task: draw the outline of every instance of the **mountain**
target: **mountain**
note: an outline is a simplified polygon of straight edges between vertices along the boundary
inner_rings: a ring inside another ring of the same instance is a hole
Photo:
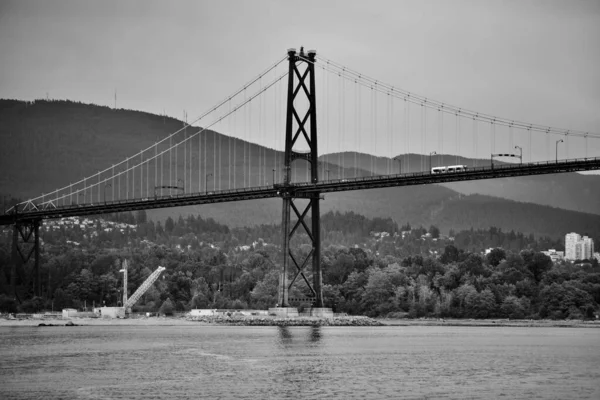
[[[326,194],[321,211],[354,211],[369,217],[392,217],[396,222],[427,226],[434,224],[446,231],[450,229],[498,227],[509,231],[513,229],[528,233],[558,237],[570,231],[594,234],[600,226],[600,177],[575,174],[559,174],[548,176],[514,178],[449,184],[380,189]],[[63,101],[37,100],[33,103],[14,100],[0,100],[0,177],[0,194],[24,198],[45,193],[115,164],[147,147],[183,126],[182,122],[172,118],[141,112]],[[228,189],[235,182],[246,182],[254,186],[271,184],[274,176],[276,181],[281,181],[282,156],[280,152],[206,130],[200,142],[193,140],[189,150],[194,161],[201,155],[207,164],[202,174],[188,164],[184,167],[184,159],[179,152],[177,177],[184,177],[184,171],[192,171],[191,179],[186,175],[186,191]],[[155,210],[148,213],[151,218],[160,219],[180,214],[199,213],[231,226],[238,226],[280,222],[281,202],[278,198],[263,200]],[[320,156],[320,176],[332,179],[395,172],[399,166],[397,161],[358,153],[340,153]],[[429,170],[429,156],[411,154],[402,156],[403,172]],[[472,160],[446,155],[431,158],[432,166],[458,164],[483,165],[490,160]],[[292,173],[297,181],[308,180],[301,164],[296,163]],[[162,182],[173,184],[178,183],[173,173],[169,174],[165,169]],[[119,184],[115,182],[106,195],[110,199],[112,190],[118,191]],[[103,194],[99,190],[92,195],[101,202]],[[547,206],[511,201],[506,199],[542,204]],[[588,213],[562,210],[558,206]],[[222,167],[214,167],[220,158]],[[213,177],[205,176],[212,171]]]
[[[461,194],[479,194],[498,197],[523,202],[527,202],[600,215],[600,175],[584,175],[575,173],[557,174],[506,178],[449,183],[440,184]],[[397,173],[400,167],[398,161],[392,160],[386,157],[376,157],[366,154],[351,152],[322,155],[320,159],[331,164],[342,166],[358,165],[361,170],[372,171],[376,175],[380,174]],[[483,166],[490,166],[490,160],[472,159],[445,154],[432,156],[430,161],[429,155],[409,154],[398,156],[402,164],[402,172],[411,172],[428,171],[431,167],[452,165]],[[351,176],[355,176],[351,168]],[[495,160],[497,164],[503,163]]]

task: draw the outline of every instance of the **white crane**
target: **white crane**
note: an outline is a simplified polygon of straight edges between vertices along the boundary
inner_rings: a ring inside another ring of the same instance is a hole
[[[124,284],[123,307],[123,316],[127,310],[129,310],[139,299],[152,285],[158,278],[160,276],[161,272],[165,270],[165,267],[159,266],[142,284],[134,293],[128,300],[127,295],[127,261],[124,261],[123,266],[125,267],[119,271],[124,273]]]

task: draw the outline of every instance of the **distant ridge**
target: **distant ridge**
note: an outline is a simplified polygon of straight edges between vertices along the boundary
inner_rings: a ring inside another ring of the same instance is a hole
[[[587,232],[600,240],[600,177],[576,174],[551,175],[411,187],[382,189],[326,194],[321,210],[353,211],[369,217],[392,217],[400,224],[406,223],[427,225],[435,224],[443,230],[498,227],[508,231],[512,229],[556,238],[570,231]],[[120,161],[180,128],[183,123],[176,119],[147,113],[65,101],[38,100],[33,104],[15,100],[0,100],[0,187],[0,193],[23,198],[38,195],[74,181]],[[180,214],[199,213],[232,226],[278,223],[281,215],[281,201],[277,199],[150,211],[150,217],[160,219]],[[380,174],[397,171],[398,162],[387,158],[348,152],[337,154],[328,154],[320,156],[331,179],[346,176]],[[404,154],[403,168],[412,171],[429,169],[428,155]],[[435,156],[431,161],[433,167],[441,162],[486,165],[490,160],[472,160],[450,155]],[[215,133],[208,136],[209,145],[219,138],[224,146],[230,139],[233,146],[243,146],[243,141]],[[253,185],[270,184],[271,175],[259,177],[254,167],[249,173]],[[269,149],[260,148],[268,164],[282,153]],[[253,158],[258,154],[259,145],[251,144]],[[215,185],[226,188],[226,182],[210,182]],[[359,163],[358,172],[353,168],[355,157]]]

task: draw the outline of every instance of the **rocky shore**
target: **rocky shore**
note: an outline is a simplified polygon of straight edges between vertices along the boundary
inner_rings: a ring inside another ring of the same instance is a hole
[[[58,318],[54,319],[18,318],[8,318],[4,315],[0,315],[0,327],[17,327],[28,326],[32,327],[73,326],[172,326],[197,325],[261,326],[418,326],[445,326],[468,327],[541,327],[554,328],[558,327],[579,328],[600,328],[600,321],[564,320],[510,320],[506,319],[484,320],[462,319],[376,319],[360,316],[339,316],[331,319],[314,317],[285,318],[270,316],[209,316],[193,317],[189,316],[173,317],[142,317],[121,319],[99,318],[72,318],[66,319]]]
[[[306,317],[286,318],[266,316],[262,317],[228,316],[200,316],[196,317],[187,317],[186,320],[209,324],[216,324],[238,326],[383,326],[384,324],[377,320],[368,317],[360,316],[350,316],[330,318]]]
[[[600,321],[582,320],[530,320],[492,319],[483,319],[479,320],[473,319],[444,319],[422,318],[420,319],[378,319],[382,324],[388,326],[445,326],[468,327],[553,327],[551,328],[562,327],[572,328],[576,327],[595,328],[600,328]]]

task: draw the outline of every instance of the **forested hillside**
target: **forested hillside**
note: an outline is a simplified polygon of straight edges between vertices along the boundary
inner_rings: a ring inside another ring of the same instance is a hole
[[[325,304],[336,311],[374,316],[420,316],[486,318],[497,317],[520,318],[592,318],[597,311],[600,298],[600,271],[597,261],[585,261],[574,265],[562,262],[555,264],[538,250],[551,246],[560,248],[560,242],[492,228],[484,231],[469,230],[454,233],[456,241],[442,236],[436,226],[418,227],[406,223],[400,226],[390,219],[372,219],[353,213],[328,213],[323,216],[323,241],[322,262]],[[19,301],[15,301],[10,290],[10,230],[4,229],[0,236],[0,312],[30,312],[68,307],[82,308],[103,304],[117,306],[122,298],[122,261],[129,260],[128,289],[130,295],[160,265],[166,268],[161,277],[137,304],[133,311],[170,313],[195,308],[264,309],[275,305],[281,263],[279,226],[260,226],[232,229],[209,218],[167,219],[165,223],[149,221],[144,213],[113,215],[110,219],[68,218],[46,224],[42,234],[42,297],[31,297],[31,285],[21,281],[22,276],[17,275]],[[298,234],[292,244],[292,250],[299,259],[312,251],[306,235]],[[293,289],[292,297],[305,297],[310,293],[300,281]],[[480,251],[489,246],[501,246],[485,256]],[[311,271],[305,270],[307,278],[311,280]],[[300,309],[310,304],[298,303]]]

